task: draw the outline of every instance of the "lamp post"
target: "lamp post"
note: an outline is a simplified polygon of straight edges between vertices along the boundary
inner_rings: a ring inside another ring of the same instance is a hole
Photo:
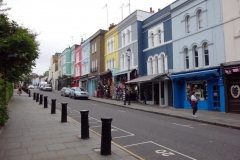
[[[127,51],[128,61],[128,79],[126,80],[130,81],[130,58],[131,50],[129,47]],[[128,92],[128,105],[130,105],[130,89]]]

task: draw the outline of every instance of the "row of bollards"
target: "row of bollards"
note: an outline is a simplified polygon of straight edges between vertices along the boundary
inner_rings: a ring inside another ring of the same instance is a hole
[[[108,117],[104,118],[101,118],[102,126],[101,146],[101,150],[100,154],[103,155],[111,155],[111,142],[112,138],[111,133],[111,126],[112,118]],[[82,110],[80,111],[81,117],[81,139],[89,139],[89,128],[90,128],[88,116],[89,112],[88,110]],[[69,103],[64,102],[60,104],[62,104],[61,121],[62,123],[67,122],[67,104]],[[33,92],[33,100],[36,100],[37,103],[38,101],[40,106],[42,103],[42,99],[43,95],[38,93]],[[51,99],[52,103],[51,104],[51,114],[55,114],[56,112],[56,99]],[[48,103],[47,96],[44,96],[44,108],[48,108]]]

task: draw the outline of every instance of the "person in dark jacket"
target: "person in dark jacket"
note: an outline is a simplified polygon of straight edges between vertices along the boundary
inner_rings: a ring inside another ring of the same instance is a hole
[[[192,92],[191,99],[191,104],[193,111],[193,116],[196,117],[198,116],[195,115],[198,109],[197,104],[198,104],[198,100],[196,96],[196,93],[194,92]]]

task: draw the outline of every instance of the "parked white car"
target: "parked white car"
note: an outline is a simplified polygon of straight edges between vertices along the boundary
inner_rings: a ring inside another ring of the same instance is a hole
[[[36,88],[32,85],[29,85],[28,88],[29,89],[33,89]]]
[[[43,86],[42,90],[45,91],[52,91],[52,86],[50,84],[47,84],[43,85]]]

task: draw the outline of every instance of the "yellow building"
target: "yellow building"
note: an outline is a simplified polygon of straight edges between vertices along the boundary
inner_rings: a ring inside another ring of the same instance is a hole
[[[107,33],[105,33],[104,40],[104,69],[105,71],[110,70],[114,70],[112,69],[118,68],[118,26],[113,24],[111,24]]]

